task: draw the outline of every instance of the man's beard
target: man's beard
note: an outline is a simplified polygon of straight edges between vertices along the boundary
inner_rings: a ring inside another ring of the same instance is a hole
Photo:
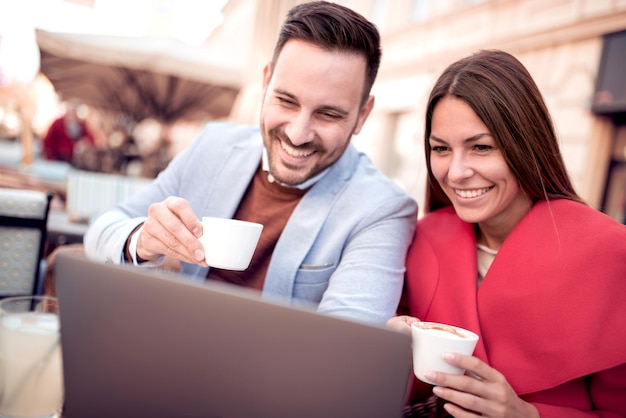
[[[296,186],[306,181],[325,169],[326,167],[319,168],[316,164],[310,168],[277,161],[280,158],[268,148],[268,153],[269,171],[273,178],[282,184],[290,186]],[[323,147],[313,142],[309,142],[301,146],[295,146],[284,132],[279,128],[275,128],[267,132],[268,137],[268,143],[273,147],[282,147],[282,143],[286,143],[290,147],[306,153],[312,152],[317,153],[324,153],[325,151]],[[278,165],[282,166],[285,170],[277,170],[274,168]],[[288,176],[283,176],[281,172],[287,172]]]

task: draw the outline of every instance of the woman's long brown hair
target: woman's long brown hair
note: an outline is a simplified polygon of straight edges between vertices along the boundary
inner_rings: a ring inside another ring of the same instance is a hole
[[[449,66],[438,79],[430,94],[426,114],[424,141],[428,178],[426,201],[426,212],[452,205],[433,175],[430,163],[430,147],[429,143],[433,110],[441,99],[447,96],[453,96],[466,102],[489,129],[509,166],[524,192],[535,202],[539,200],[566,199],[583,202],[575,191],[564,164],[551,118],[538,87],[525,67],[512,54],[496,50],[485,50],[462,59]]]

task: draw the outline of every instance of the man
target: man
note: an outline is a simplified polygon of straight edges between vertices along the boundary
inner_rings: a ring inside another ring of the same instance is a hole
[[[121,263],[159,262],[164,255],[182,261],[182,273],[196,277],[220,280],[262,290],[264,296],[294,303],[314,304],[319,312],[356,320],[382,324],[395,313],[402,287],[406,251],[413,234],[417,208],[415,202],[373,167],[369,159],[350,144],[351,136],[359,133],[374,104],[374,98],[368,94],[375,79],[381,56],[378,32],[372,24],[350,9],[328,2],[314,2],[293,7],[282,27],[272,60],[264,69],[263,94],[260,129],[213,123],[144,190],[98,218],[85,236],[86,254],[96,259]],[[264,224],[263,232],[249,268],[242,273],[207,267],[202,245],[198,239],[203,233],[199,219],[202,215],[248,220]]]

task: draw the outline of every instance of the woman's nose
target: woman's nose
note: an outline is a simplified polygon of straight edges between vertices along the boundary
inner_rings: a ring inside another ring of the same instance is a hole
[[[470,162],[466,156],[462,154],[456,154],[452,156],[450,161],[450,165],[448,169],[448,179],[452,181],[459,181],[469,177],[474,173],[471,167]]]

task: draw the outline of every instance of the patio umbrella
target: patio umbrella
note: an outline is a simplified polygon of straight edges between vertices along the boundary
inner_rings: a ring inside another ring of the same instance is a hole
[[[189,45],[172,39],[144,38],[58,33],[49,32],[37,29],[36,37],[41,56],[40,71],[46,76],[63,99],[77,98],[90,105],[105,110],[122,113],[136,122],[151,117],[166,123],[178,120],[213,120],[228,116],[240,87],[241,69],[228,67],[204,47]]]

